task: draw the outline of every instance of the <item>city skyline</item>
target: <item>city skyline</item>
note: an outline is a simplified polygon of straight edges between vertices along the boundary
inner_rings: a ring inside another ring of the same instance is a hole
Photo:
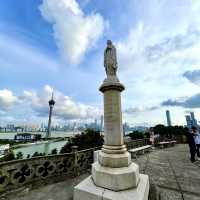
[[[146,124],[150,126],[157,124],[166,124],[165,111],[169,109],[173,116],[173,124],[185,125],[185,115],[190,112],[195,112],[196,117],[200,116],[200,95],[199,91],[200,77],[200,59],[198,54],[200,50],[200,3],[196,1],[175,1],[171,2],[164,0],[160,1],[152,0],[151,3],[144,1],[135,1],[117,2],[113,0],[108,2],[85,0],[62,0],[58,1],[54,0],[30,0],[26,2],[14,2],[10,0],[3,0],[0,5],[0,91],[0,123],[32,123],[48,122],[48,102],[53,89],[56,102],[53,119],[54,123],[63,123],[67,121],[90,121],[101,117],[103,111],[101,102],[102,98],[100,93],[97,89],[105,75],[103,68],[103,62],[102,51],[105,47],[106,39],[112,39],[117,48],[120,77],[126,88],[122,103],[124,122],[137,125]],[[110,12],[115,4],[115,13]]]

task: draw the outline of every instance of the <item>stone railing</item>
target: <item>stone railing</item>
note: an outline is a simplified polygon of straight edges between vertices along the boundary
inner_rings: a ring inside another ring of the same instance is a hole
[[[30,183],[31,184],[37,181],[44,180],[48,179],[48,178],[52,179],[54,177],[65,176],[74,177],[79,175],[82,173],[86,172],[86,170],[90,169],[91,165],[93,162],[93,152],[101,147],[96,147],[98,148],[93,148],[80,151],[74,148],[72,153],[61,154],[30,158],[31,159],[13,160],[15,161],[4,162],[0,163],[0,192],[3,192],[7,190],[11,190],[22,186]],[[143,140],[137,140],[131,141],[126,144],[128,149],[145,145],[149,142],[145,139]]]
[[[144,146],[149,144],[149,138],[145,138],[145,139],[132,140],[126,143],[125,143],[127,147],[127,149],[130,149],[139,147]]]
[[[15,188],[26,184],[39,179],[45,179],[51,176],[56,174],[59,175],[63,173],[68,174],[73,174],[75,157],[73,152],[68,154],[59,155],[51,156],[37,157],[33,158],[7,162],[3,163],[0,164],[0,191],[3,191],[9,189]]]

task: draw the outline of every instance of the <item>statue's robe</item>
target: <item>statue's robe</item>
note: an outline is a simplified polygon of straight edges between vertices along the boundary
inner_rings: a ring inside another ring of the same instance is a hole
[[[116,76],[117,66],[116,50],[114,46],[112,46],[112,48],[107,47],[104,52],[104,65],[106,72],[107,76]]]

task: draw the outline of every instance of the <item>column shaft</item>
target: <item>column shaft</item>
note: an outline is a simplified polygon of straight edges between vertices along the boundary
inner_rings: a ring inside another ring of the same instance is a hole
[[[104,92],[104,141],[105,139],[104,144],[107,145],[112,146],[123,145],[123,137],[122,122],[121,103],[121,92],[118,90],[108,90]]]

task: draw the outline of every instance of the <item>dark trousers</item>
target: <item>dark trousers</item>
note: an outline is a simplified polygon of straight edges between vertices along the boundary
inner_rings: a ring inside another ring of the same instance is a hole
[[[195,145],[191,144],[189,144],[190,152],[191,158],[190,158],[193,163],[195,161],[196,147]]]
[[[197,156],[200,158],[200,144],[197,144],[196,147]]]

